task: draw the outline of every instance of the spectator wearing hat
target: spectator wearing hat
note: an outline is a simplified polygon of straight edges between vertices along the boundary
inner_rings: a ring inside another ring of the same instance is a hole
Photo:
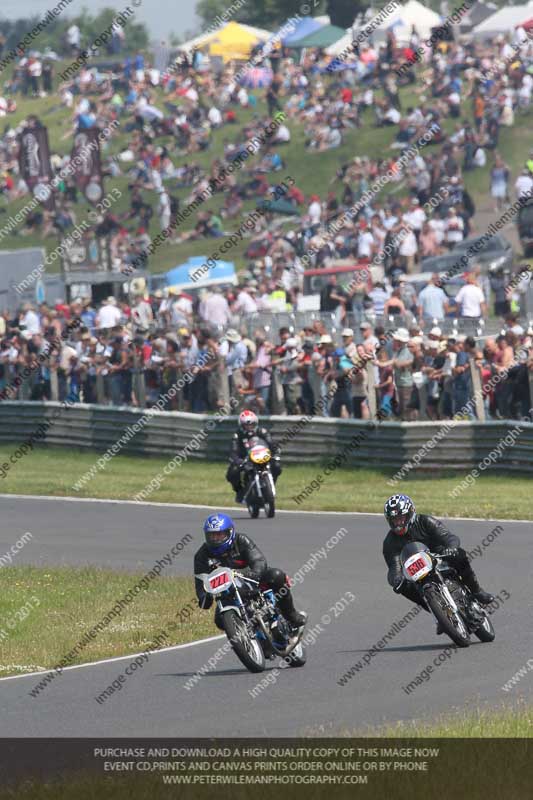
[[[114,296],[109,296],[103,304],[97,314],[96,321],[96,325],[98,329],[109,329],[113,328],[119,324],[123,315],[117,306],[117,302]]]
[[[320,381],[321,415],[328,416],[329,412],[329,404],[328,400],[329,390],[329,383],[332,379],[333,369],[333,357],[334,345],[331,335],[323,333],[320,337],[317,348],[317,352],[313,354],[311,361],[315,371]]]
[[[410,407],[413,385],[412,367],[414,358],[408,347],[409,337],[409,333],[407,329],[403,328],[398,328],[393,335],[393,354],[392,365],[394,369],[394,376],[398,405],[398,415],[402,421],[406,421],[412,419],[412,413]]]
[[[287,414],[294,415],[301,413],[300,400],[301,402],[302,380],[299,368],[300,366],[300,346],[297,337],[290,336],[284,343],[283,353],[280,358],[272,361],[272,364],[277,366],[280,373],[286,410]]]
[[[342,345],[344,353],[349,359],[353,359],[356,353],[356,347],[354,341],[354,333],[353,329],[349,328],[344,328],[341,333],[342,341]]]
[[[352,401],[351,390],[352,386],[351,377],[353,373],[353,362],[346,354],[344,348],[338,348],[333,353],[333,375],[336,385],[329,413],[331,417],[351,417],[352,413]]]
[[[368,403],[368,375],[366,366],[368,362],[373,360],[374,354],[372,344],[368,341],[367,345],[361,344],[357,345],[355,363],[355,369],[352,369],[351,375],[352,389],[352,412],[355,419],[369,419],[370,415]]]
[[[240,394],[240,390],[245,384],[242,371],[246,364],[247,360],[247,348],[237,330],[233,329],[227,329],[225,336],[225,346],[221,346],[221,354],[225,357],[227,373],[228,375],[230,396],[237,399]]]
[[[359,326],[359,328],[362,338],[364,346],[371,345],[375,351],[381,345],[380,340],[377,335],[373,333],[372,325],[367,321],[362,321]]]

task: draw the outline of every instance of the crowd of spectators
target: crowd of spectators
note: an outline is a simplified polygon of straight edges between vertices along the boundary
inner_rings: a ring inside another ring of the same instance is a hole
[[[386,268],[413,271],[421,259],[452,248],[472,232],[475,206],[464,184],[464,175],[491,162],[489,190],[498,211],[511,196],[512,173],[497,151],[501,127],[513,125],[517,115],[530,113],[533,78],[528,67],[533,58],[533,45],[524,31],[516,31],[511,40],[525,42],[513,50],[510,36],[489,42],[439,43],[426,63],[407,65],[419,38],[414,28],[409,46],[399,46],[391,31],[381,49],[364,42],[349,60],[357,68],[330,72],[331,58],[314,48],[298,59],[291,50],[264,61],[273,71],[268,89],[253,90],[234,79],[239,65],[229,64],[216,69],[199,54],[191,59],[183,58],[171,69],[158,69],[141,52],[117,61],[118,68],[102,69],[85,63],[72,77],[45,88],[72,113],[72,127],[63,137],[93,126],[103,129],[112,119],[120,120],[120,135],[128,140],[117,155],[104,157],[104,173],[113,178],[123,174],[130,180],[131,209],[118,215],[112,207],[97,223],[98,234],[111,237],[114,260],[125,265],[148,244],[151,233],[165,229],[181,205],[177,192],[188,189],[183,206],[195,201],[251,138],[265,129],[270,118],[257,112],[243,124],[240,111],[253,110],[264,93],[270,115],[281,109],[288,117],[271,135],[256,159],[217,183],[214,194],[221,200],[218,210],[198,211],[196,225],[175,235],[176,242],[217,237],[239,216],[245,199],[261,200],[277,190],[277,172],[284,168],[284,148],[291,140],[292,123],[303,124],[311,157],[341,144],[347,131],[364,125],[387,126],[395,132],[390,152],[375,160],[361,154],[340,165],[326,193],[307,196],[298,185],[298,175],[286,198],[302,215],[295,225],[293,247],[286,245],[281,254],[276,247],[276,228],[271,217],[260,219],[250,231],[250,252],[259,252],[276,266],[291,264],[293,284],[297,285],[300,256],[310,251],[312,264],[321,265],[329,258],[376,256],[389,244]],[[55,215],[38,210],[28,217],[22,230],[47,236],[66,232],[77,224],[74,208],[78,195],[72,178],[62,182]],[[28,190],[18,173],[16,135],[20,127],[7,126],[0,140],[0,192],[9,201],[23,196]],[[396,173],[386,199],[372,198],[329,237],[327,227],[361,199],[376,177],[391,169]],[[26,92],[23,76],[37,56],[30,53],[20,60],[0,102],[0,110]],[[209,168],[200,166],[194,155],[210,150],[214,131],[224,130],[224,158],[212,158]],[[401,170],[396,163],[404,149],[419,140],[431,128],[431,140]],[[524,153],[524,171],[515,179],[515,192],[521,196],[532,188],[531,162]],[[412,84],[411,105],[403,107],[400,88]],[[52,165],[57,172],[68,163],[68,156],[52,155]],[[453,131],[444,131],[444,120],[456,119]],[[407,190],[408,198],[394,200],[395,193]]]
[[[186,295],[164,297],[160,291],[153,297],[138,296],[131,305],[110,297],[96,309],[87,300],[37,309],[27,303],[13,319],[0,318],[0,395],[5,399],[50,400],[142,406],[154,403],[174,386],[180,387],[167,404],[168,410],[214,411],[233,397],[241,408],[249,407],[263,414],[311,414],[368,419],[379,411],[388,418],[400,420],[474,418],[484,413],[487,418],[526,418],[532,406],[530,384],[533,380],[533,328],[524,329],[513,315],[508,315],[500,336],[478,337],[455,333],[445,334],[438,324],[424,330],[416,321],[408,328],[389,328],[362,320],[357,329],[344,328],[332,336],[319,318],[298,330],[282,327],[275,331],[258,328],[248,333],[244,325],[224,328],[194,317],[192,303]],[[213,292],[212,299],[225,301],[221,294]]]
[[[361,154],[340,163],[328,185],[306,195],[296,175],[284,197],[296,212],[288,231],[273,213],[262,214],[244,231],[246,264],[238,287],[212,288],[192,297],[159,292],[132,301],[109,299],[96,310],[88,300],[20,311],[3,320],[1,363],[3,388],[28,364],[38,363],[17,394],[30,399],[73,396],[86,402],[141,403],[154,401],[184,371],[195,375],[171,405],[200,412],[217,408],[228,391],[264,413],[308,412],[320,396],[328,395],[325,413],[366,418],[375,404],[399,419],[448,418],[460,412],[473,389],[471,370],[477,368],[483,382],[498,371],[509,370],[498,389],[484,393],[485,412],[491,417],[525,415],[529,396],[531,329],[518,321],[522,285],[509,286],[509,276],[495,270],[488,278],[474,260],[453,303],[434,278],[420,292],[410,278],[422,270],[424,259],[454,250],[476,232],[475,205],[464,180],[467,173],[490,166],[487,188],[499,213],[513,197],[523,198],[533,192],[533,154],[529,154],[516,180],[498,152],[500,130],[531,110],[533,44],[523,30],[488,42],[439,42],[424,63],[410,63],[419,38],[414,28],[409,46],[400,46],[391,31],[380,50],[367,41],[349,59],[355,68],[331,70],[331,61],[322,50],[278,51],[261,66],[271,71],[267,89],[251,89],[235,79],[240,64],[211,64],[199,53],[181,58],[170,68],[154,64],[139,52],[107,70],[85,63],[67,81],[37,73],[39,55],[25,54],[4,86],[0,113],[9,116],[19,95],[50,93],[72,116],[72,125],[62,137],[69,140],[75,132],[120,120],[121,149],[112,156],[103,144],[103,169],[108,178],[127,177],[130,207],[119,214],[111,207],[90,229],[108,240],[115,269],[125,269],[148,248],[153,234],[167,229],[173,216],[211,190],[219,207],[200,208],[169,237],[185,254],[188,241],[219,239],[234,230],[246,200],[264,200],[277,193],[295,123],[305,127],[309,164],[324,151],[339,148],[350,130],[367,126],[393,130],[391,150],[374,159]],[[275,322],[251,333],[248,321],[254,314],[296,310],[301,303],[304,267],[327,267],[344,258],[383,266],[383,279],[344,287],[333,275],[321,291],[320,311],[332,314],[345,335],[337,342],[319,320],[306,330],[280,330],[274,341]],[[18,234],[66,235],[76,226],[78,193],[72,177],[60,182],[55,213],[38,208],[27,216]],[[5,128],[0,140],[0,196],[8,203],[26,196],[28,189],[18,172],[17,140],[22,124]],[[482,321],[490,312],[489,285],[503,332],[497,339],[450,336],[442,323],[452,316]],[[262,136],[276,110],[286,115],[253,158],[232,173],[225,169],[255,136]],[[214,132],[223,129],[223,155],[204,166],[197,156],[211,150]],[[41,363],[38,357],[73,318],[81,322]],[[386,192],[367,195],[375,179],[392,173]],[[393,316],[403,323],[393,336],[381,322]],[[59,173],[70,157],[52,153],[52,167]],[[412,147],[416,150],[401,168],[399,157]],[[409,86],[410,106],[401,102],[403,86]],[[255,108],[263,94],[269,115]],[[357,369],[358,358],[371,362],[371,368]],[[444,123],[450,118],[456,121],[452,132]]]

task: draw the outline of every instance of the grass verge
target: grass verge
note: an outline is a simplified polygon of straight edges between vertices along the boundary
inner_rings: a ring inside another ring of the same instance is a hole
[[[438,474],[423,472],[405,479],[392,486],[387,483],[394,472],[376,469],[338,469],[319,483],[319,487],[298,503],[295,499],[324,471],[320,464],[286,465],[278,483],[277,508],[302,511],[337,511],[382,512],[384,500],[397,491],[411,494],[421,512],[444,516],[522,519],[532,519],[531,492],[531,478],[525,475],[491,472],[483,475],[456,499],[448,495],[467,474],[467,470]],[[58,448],[41,448],[35,450],[16,464],[0,482],[0,493],[68,496],[131,500],[164,468],[169,459],[118,455],[78,492],[73,485],[96,463],[96,453]],[[233,504],[233,494],[224,477],[226,464],[192,460],[181,465],[146,499],[150,501],[229,506]],[[7,461],[15,447],[6,445],[0,448],[0,463]]]
[[[0,676],[19,674],[53,667],[72,650],[91,628],[106,618],[113,606],[134,587],[144,574],[134,574],[90,567],[86,568],[25,567],[2,569],[2,591],[0,595],[0,616],[2,628],[0,632]],[[150,649],[156,635],[164,631],[168,636],[158,647],[179,644],[218,633],[212,621],[212,615],[200,612],[197,606],[192,578],[162,576],[152,580],[93,639],[88,641],[69,664],[78,664]]]
[[[456,712],[440,716],[431,721],[421,721],[399,722],[394,725],[388,725],[363,735],[368,736],[378,736],[388,738],[465,738],[469,739],[486,738],[533,738],[533,708],[522,705],[512,708],[506,708]],[[343,736],[361,736],[360,731],[354,732],[343,731]]]

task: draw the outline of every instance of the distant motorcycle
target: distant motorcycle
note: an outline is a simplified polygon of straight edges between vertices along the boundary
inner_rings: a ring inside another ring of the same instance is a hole
[[[275,505],[276,489],[270,466],[272,455],[271,451],[260,437],[253,437],[250,441],[247,457],[243,464],[245,488],[243,501],[247,506],[250,517],[254,519],[258,517],[262,507],[267,517],[272,519],[275,515]]]
[[[417,541],[406,544],[402,551],[400,557],[404,579],[414,584],[444,631],[458,647],[468,647],[470,643],[470,634],[474,634],[483,642],[492,642],[495,637],[495,632],[491,621],[486,611],[476,600],[470,591],[461,581],[456,570],[446,562],[445,558],[430,552],[426,545]]]
[[[289,667],[301,667],[307,662],[304,648],[300,641],[304,628],[295,634],[289,624],[277,609],[276,599],[272,589],[261,590],[258,582],[227,567],[220,567],[212,572],[198,575],[203,582],[205,591],[214,597],[224,630],[236,655],[244,666],[252,673],[262,672],[265,667],[265,659],[274,659],[278,657],[285,657]]]

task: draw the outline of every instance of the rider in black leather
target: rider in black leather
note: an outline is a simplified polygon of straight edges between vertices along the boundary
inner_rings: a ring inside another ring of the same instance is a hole
[[[259,426],[259,420],[253,412],[246,410],[240,414],[238,430],[233,434],[229,459],[230,463],[225,477],[231,484],[236,494],[236,502],[242,502],[244,491],[242,483],[242,474],[243,464],[248,454],[250,440],[254,437],[260,437],[271,451],[273,457],[270,463],[271,472],[275,483],[282,470],[279,455],[279,446],[275,444],[270,433],[265,427]]]
[[[265,556],[251,538],[244,534],[236,532],[231,518],[224,514],[219,513],[210,516],[203,525],[206,541],[194,555],[195,588],[200,608],[209,609],[213,602],[213,597],[205,592],[203,582],[197,575],[208,573],[221,566],[231,568],[252,579],[260,582],[261,587],[272,589],[276,597],[278,608],[288,622],[295,628],[303,627],[307,619],[305,612],[299,612],[295,608],[288,577],[281,569],[268,566]],[[218,614],[215,614],[215,622],[219,628],[222,628]],[[228,533],[224,539],[222,533]]]
[[[446,557],[446,561],[456,570],[462,582],[472,593],[481,605],[489,605],[495,597],[481,588],[465,551],[461,546],[459,537],[449,531],[441,521],[430,515],[416,514],[414,506],[410,498],[405,495],[394,495],[385,503],[385,516],[390,527],[383,544],[383,555],[388,567],[388,582],[396,593],[401,594],[410,600],[427,609],[425,602],[420,596],[414,585],[404,580],[401,566],[400,553],[406,544],[413,541],[418,541],[426,545],[433,553]]]

